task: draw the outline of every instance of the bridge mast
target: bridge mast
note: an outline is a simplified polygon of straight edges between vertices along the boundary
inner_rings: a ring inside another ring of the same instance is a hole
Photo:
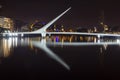
[[[49,27],[61,17],[71,9],[71,7],[70,7],[58,16],[52,20],[44,26],[41,28],[35,31],[31,32],[32,33],[41,33],[42,38],[43,37],[46,37],[46,29]]]

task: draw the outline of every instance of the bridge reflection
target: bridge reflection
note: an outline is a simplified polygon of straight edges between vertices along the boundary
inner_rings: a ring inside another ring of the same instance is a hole
[[[35,48],[39,48],[44,51],[47,55],[48,56],[54,60],[59,63],[63,66],[68,70],[70,70],[70,66],[62,59],[56,54],[51,50],[50,49],[48,46],[62,46],[60,47],[69,46],[90,46],[88,45],[93,46],[97,45],[101,46],[100,49],[100,56],[103,52],[104,51],[108,49],[106,48],[110,45],[120,45],[120,39],[109,40],[97,39],[94,37],[86,37],[86,40],[79,37],[80,39],[78,42],[75,36],[51,36],[53,37],[48,38],[50,37],[43,38],[39,37],[31,38],[19,38],[15,37],[7,38],[1,38],[0,41],[0,58],[4,58],[3,57],[5,58],[10,56],[15,47],[24,46],[28,46],[30,49],[35,50]]]
[[[9,56],[12,49],[10,49],[21,45],[24,46],[30,46],[30,48],[32,48],[34,47],[32,46],[37,47],[41,49],[45,52],[46,52],[47,56],[48,56],[59,63],[63,66],[68,70],[70,70],[70,68],[68,64],[66,63],[64,62],[66,61],[64,61],[56,54],[47,47],[46,43],[46,39],[43,39],[39,41],[40,38],[32,38],[34,39],[26,38],[22,39],[24,38],[22,38],[18,40],[17,38],[11,38],[5,39],[5,38],[1,40],[1,43],[4,43],[0,46],[2,47],[0,51],[1,53],[0,52],[0,57],[4,57],[4,58]],[[37,40],[37,41],[34,40],[38,39]]]

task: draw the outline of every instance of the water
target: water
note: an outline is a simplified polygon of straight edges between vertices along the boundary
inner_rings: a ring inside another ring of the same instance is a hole
[[[57,80],[60,79],[73,79],[71,80],[79,79],[86,80],[91,79],[95,80],[108,79],[118,79],[120,74],[120,40],[118,39],[107,39],[109,38],[97,40],[95,37],[86,37],[66,36],[52,36],[50,37],[43,38],[39,37],[35,37],[29,38],[31,37],[21,38],[15,38],[17,37],[11,38],[1,38],[0,41],[0,72],[1,78],[17,79],[21,78],[21,79],[25,78],[26,79],[53,79]]]

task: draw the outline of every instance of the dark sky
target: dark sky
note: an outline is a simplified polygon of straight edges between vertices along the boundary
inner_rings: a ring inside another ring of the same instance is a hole
[[[4,1],[0,1],[0,3],[2,6],[1,10],[0,11],[0,15],[8,17],[10,17],[23,20],[25,21],[29,21],[37,19],[41,21],[43,21],[47,22],[54,18],[69,7],[70,5],[72,8],[72,9],[60,19],[55,23],[59,24],[63,24],[71,26],[73,25],[86,26],[91,25],[89,26],[96,25],[94,26],[98,25],[99,15],[100,17],[100,12],[104,10],[105,20],[106,24],[111,25],[120,25],[120,6],[119,2],[118,2],[114,0],[113,1],[109,0],[95,0],[97,1],[89,0],[2,0]]]

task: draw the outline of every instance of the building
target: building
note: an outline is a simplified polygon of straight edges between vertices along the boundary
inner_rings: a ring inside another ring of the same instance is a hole
[[[50,25],[52,26],[47,29],[48,31],[59,32],[65,32],[65,27],[63,25],[53,24],[55,25]]]
[[[104,32],[108,32],[109,31],[109,27],[108,26],[105,22],[105,18],[104,11],[101,11],[101,13],[99,19],[99,23],[102,28],[103,33]]]
[[[0,27],[3,28],[7,29],[11,31],[13,31],[14,25],[14,23],[12,19],[11,18],[7,18],[2,16],[0,16]]]
[[[34,31],[39,29],[43,27],[45,24],[45,22],[41,22],[37,20],[34,21],[34,22],[29,25],[29,27],[30,31]]]

